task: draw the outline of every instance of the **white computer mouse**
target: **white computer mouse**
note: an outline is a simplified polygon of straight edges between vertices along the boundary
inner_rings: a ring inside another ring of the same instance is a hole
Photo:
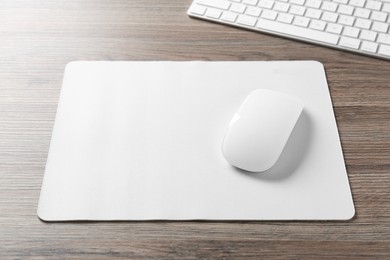
[[[296,123],[302,112],[304,106],[303,102],[296,98],[280,92],[263,89],[257,89],[249,94],[233,117],[223,141],[222,152],[225,158],[231,165],[244,170],[252,172],[262,172],[268,170],[275,164],[283,150],[292,131]]]

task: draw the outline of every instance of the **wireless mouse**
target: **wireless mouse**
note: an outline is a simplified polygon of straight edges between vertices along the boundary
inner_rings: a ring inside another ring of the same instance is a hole
[[[223,141],[222,148],[223,155],[230,164],[241,169],[252,172],[262,172],[268,170],[275,164],[283,150],[292,131],[296,123],[302,112],[304,106],[303,102],[296,98],[280,92],[263,89],[257,89],[249,94],[231,120],[226,134]]]

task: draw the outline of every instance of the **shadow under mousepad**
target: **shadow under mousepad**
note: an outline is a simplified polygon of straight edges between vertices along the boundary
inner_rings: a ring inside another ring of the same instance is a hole
[[[313,61],[239,62],[89,62],[80,61],[67,64],[38,206],[38,216],[46,221],[89,220],[325,220],[346,220],[352,218],[355,212],[324,69],[320,63]],[[232,117],[245,98],[254,90],[260,88],[274,90],[296,97],[304,102],[305,107],[278,161],[270,170],[260,173],[249,173],[230,166],[223,156],[221,150],[222,141]]]

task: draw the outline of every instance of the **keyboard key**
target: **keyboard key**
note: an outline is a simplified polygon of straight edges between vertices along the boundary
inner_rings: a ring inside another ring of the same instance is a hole
[[[221,17],[221,20],[234,23],[236,20],[238,15],[234,13],[230,12],[224,12]]]
[[[390,57],[390,46],[388,45],[386,45],[382,44],[379,49],[378,52],[380,54],[385,55]]]
[[[256,17],[260,17],[259,16],[261,12],[261,9],[256,7],[249,6],[246,10],[245,14],[246,13],[248,15]]]
[[[361,45],[361,48],[360,49],[364,51],[372,53],[376,53],[378,46],[378,44],[376,43],[363,41]]]
[[[229,10],[234,12],[243,14],[245,12],[246,6],[241,4],[233,3],[230,8],[231,9]]]
[[[278,19],[276,20],[281,22],[290,24],[292,21],[294,16],[290,14],[284,13],[280,13],[277,18]]]
[[[388,44],[390,45],[390,35],[386,34],[384,34],[380,33],[378,36],[377,42],[381,43]]]
[[[276,2],[273,8],[273,10],[283,12],[287,12],[290,7],[290,5],[285,3],[277,2]]]
[[[362,18],[369,18],[371,11],[367,9],[360,8],[356,8],[354,14],[354,16]]]
[[[302,5],[303,5],[305,1],[306,0],[291,0],[289,1],[291,4]]]
[[[273,7],[274,1],[268,0],[260,0],[259,4],[257,5],[260,7],[270,9]]]
[[[385,3],[383,6],[382,11],[389,13],[390,13],[390,3]]]
[[[319,19],[321,17],[322,11],[321,11],[317,9],[308,8],[305,14],[305,16],[316,19]]]
[[[343,31],[343,35],[356,38],[358,37],[360,30],[356,28],[345,26]]]
[[[371,25],[371,21],[370,20],[362,19],[358,18],[355,23],[355,27],[356,27],[364,29],[369,29]]]
[[[321,4],[321,1],[319,0],[307,0],[305,4],[305,6],[315,8],[317,9],[320,8]]]
[[[354,49],[358,49],[360,44],[360,40],[353,38],[346,37],[342,36],[343,37],[340,37],[339,45],[342,46]]]
[[[261,15],[261,17],[269,20],[275,20],[277,16],[277,12],[270,10],[264,10]]]
[[[333,2],[344,4],[347,4],[348,2],[348,0],[333,0]]]
[[[365,0],[350,0],[349,4],[355,6],[360,7],[364,7],[365,3]]]
[[[336,45],[340,36],[337,35],[319,31],[303,28],[288,24],[281,23],[270,21],[263,19],[259,19],[259,20],[256,26],[259,28],[267,30],[294,36],[304,39],[319,41],[324,43]]]
[[[309,27],[313,29],[322,31],[324,30],[326,26],[326,22],[325,22],[318,20],[313,20],[310,22],[310,26]]]
[[[293,5],[290,8],[289,13],[297,15],[303,16],[303,15],[305,12],[306,8],[301,6]]]
[[[252,27],[256,25],[257,20],[256,18],[243,15],[239,15],[237,19],[237,23],[240,24]]]
[[[218,10],[219,9],[207,8],[207,10],[205,14],[208,17],[216,19],[219,19],[220,15],[221,17],[222,11]]]
[[[371,19],[382,22],[385,22],[388,15],[386,13],[382,12],[373,11],[371,17]]]
[[[348,15],[352,15],[354,11],[354,7],[346,5],[339,5],[338,12],[342,14]]]
[[[324,11],[321,19],[322,20],[335,23],[337,21],[338,15],[335,13],[333,13],[325,11],[325,13]]]
[[[204,15],[206,11],[206,7],[194,4],[195,5],[192,5],[189,11],[189,12],[194,14],[203,16]]]
[[[338,23],[349,26],[352,26],[355,20],[355,18],[351,16],[341,15],[340,14],[338,21]]]
[[[374,10],[380,10],[382,5],[382,3],[378,1],[374,1],[368,0],[365,6],[367,8]]]
[[[372,26],[372,30],[379,32],[381,32],[386,33],[388,29],[389,25],[385,23],[378,22],[374,22]]]
[[[324,1],[321,7],[322,10],[330,11],[331,12],[335,12],[338,6],[337,4],[330,2]]]
[[[376,32],[366,30],[362,30],[359,38],[362,39],[371,41],[375,41],[377,34]]]
[[[243,0],[243,3],[246,4],[256,6],[258,2],[258,0]]]
[[[340,34],[343,28],[344,27],[338,24],[330,23],[328,23],[326,27],[326,31],[331,33]]]
[[[220,9],[224,10],[228,10],[229,6],[230,6],[230,2],[223,0],[197,0],[196,2],[199,4],[203,5]]]
[[[307,27],[309,25],[310,19],[304,17],[300,17],[298,16],[294,18],[293,23],[294,24],[298,26],[305,27]]]

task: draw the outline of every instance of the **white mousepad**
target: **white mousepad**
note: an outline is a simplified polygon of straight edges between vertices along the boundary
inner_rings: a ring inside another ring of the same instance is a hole
[[[89,62],[79,61],[67,64],[38,206],[38,216],[44,221],[90,220],[333,220],[346,220],[352,218],[355,212],[323,65],[314,61],[247,62]],[[249,93],[258,88],[276,90],[301,99],[306,105],[276,165],[265,173],[248,173],[230,166],[222,156],[221,144],[232,116]]]

